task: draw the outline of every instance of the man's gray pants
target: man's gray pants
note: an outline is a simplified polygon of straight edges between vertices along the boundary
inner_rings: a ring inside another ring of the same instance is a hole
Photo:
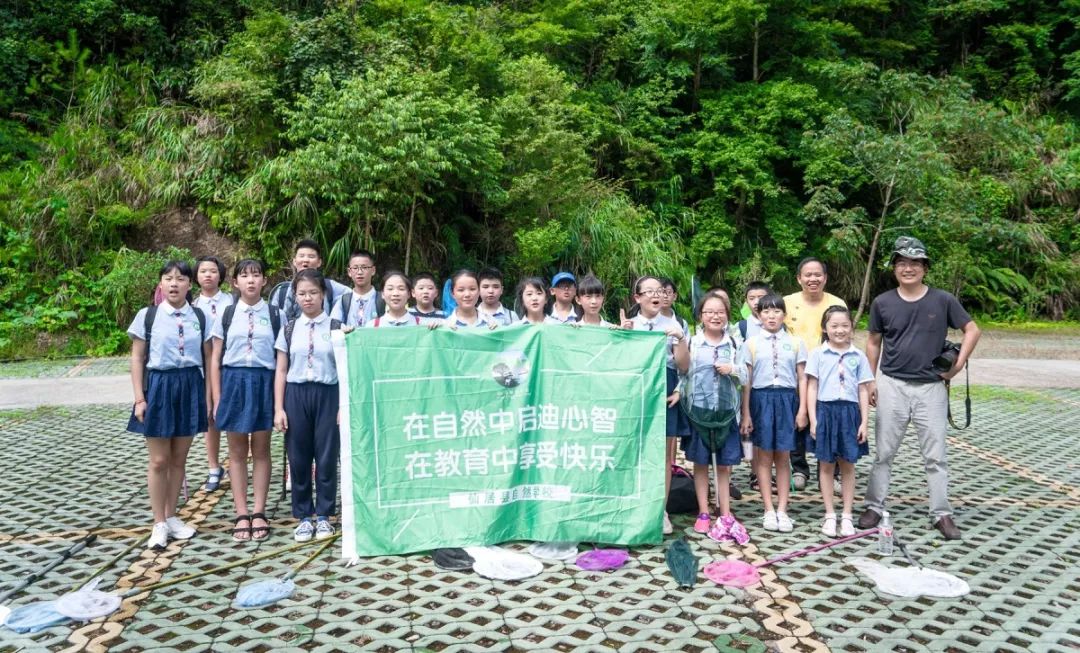
[[[878,379],[874,445],[875,458],[869,477],[865,500],[866,507],[880,513],[884,511],[890,483],[892,463],[903,439],[909,422],[915,425],[928,482],[930,515],[932,520],[952,513],[948,498],[948,469],[946,451],[947,413],[948,394],[944,383],[917,383],[896,379],[883,374]]]

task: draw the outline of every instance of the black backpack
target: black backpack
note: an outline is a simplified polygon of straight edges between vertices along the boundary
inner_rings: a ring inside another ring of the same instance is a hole
[[[235,303],[226,308],[221,318],[222,330],[222,340],[221,357],[223,358],[227,345],[227,341],[230,325],[236,309]],[[268,304],[270,318],[275,344],[281,327],[281,311],[274,305]]]
[[[152,331],[158,309],[158,305],[152,305],[147,307],[146,313],[144,316],[144,333],[145,349],[143,361],[143,389],[145,394],[148,388],[148,371],[147,364],[149,359]],[[200,325],[200,336],[204,335],[206,328],[206,317],[204,312],[200,308],[192,306]],[[200,337],[199,348],[201,358],[203,341]],[[205,368],[206,362],[204,358],[202,364],[205,380]]]

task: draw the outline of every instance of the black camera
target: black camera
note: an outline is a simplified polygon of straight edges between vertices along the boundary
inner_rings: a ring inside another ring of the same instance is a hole
[[[960,344],[946,340],[940,354],[931,363],[933,368],[940,373],[945,373],[951,370],[955,364],[960,354]]]

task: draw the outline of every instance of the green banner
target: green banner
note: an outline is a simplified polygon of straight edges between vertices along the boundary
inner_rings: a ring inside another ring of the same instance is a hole
[[[664,498],[665,424],[665,341],[664,334],[557,325],[505,327],[491,331],[412,328],[361,329],[346,335],[336,350],[341,383],[342,532],[344,557],[400,553],[518,540],[598,542],[625,545],[660,542]]]

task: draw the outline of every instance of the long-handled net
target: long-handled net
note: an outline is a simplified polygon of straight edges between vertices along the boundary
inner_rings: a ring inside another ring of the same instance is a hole
[[[122,592],[107,592],[97,589],[96,581],[76,591],[66,594],[56,601],[57,612],[78,621],[87,621],[111,614],[119,609],[124,599],[185,582],[283,554],[307,546],[309,543],[299,543],[276,549],[227,564],[145,586],[134,587]]]
[[[787,553],[765,561],[751,564],[741,560],[728,559],[714,562],[706,566],[704,571],[707,578],[719,584],[736,587],[748,587],[761,582],[759,570],[760,568],[804,556],[877,533],[878,529],[874,528],[824,543]]]
[[[689,373],[685,379],[680,399],[680,406],[694,427],[703,443],[710,453],[713,469],[714,490],[718,511],[720,498],[719,473],[717,462],[717,453],[722,450],[730,434],[730,428],[739,408],[739,388],[733,376],[719,374],[715,369],[715,363],[720,360],[721,349],[726,345],[715,346],[701,345],[692,347]],[[708,355],[699,355],[706,349],[712,349],[711,362]],[[728,344],[727,352],[729,360],[733,351]]]
[[[304,560],[296,565],[286,574],[280,578],[272,578],[253,581],[242,586],[232,604],[234,608],[244,609],[259,608],[271,605],[292,596],[296,588],[293,578],[306,566],[338,539],[338,534],[326,539],[324,544]]]

